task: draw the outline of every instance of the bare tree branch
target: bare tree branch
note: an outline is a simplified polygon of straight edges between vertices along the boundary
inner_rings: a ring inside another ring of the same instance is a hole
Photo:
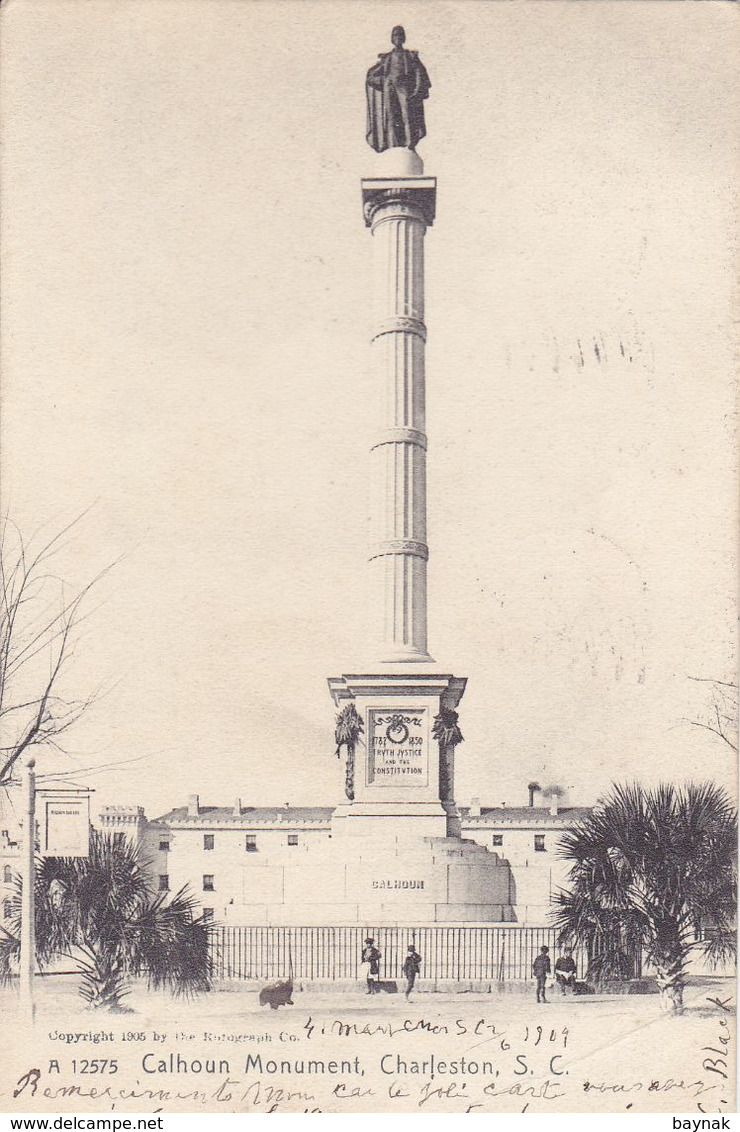
[[[708,706],[706,718],[692,719],[683,719],[686,723],[709,731],[718,736],[734,752],[738,753],[738,693],[736,685],[726,681],[690,676],[688,678],[696,682],[705,683],[712,685],[712,703]]]
[[[688,678],[696,682],[710,683],[722,687],[726,687],[736,691],[738,686],[735,683],[718,680],[713,678],[703,678],[692,676],[688,676]]]
[[[701,722],[687,719],[684,722],[696,727],[711,731],[724,741],[733,751],[738,752],[738,745],[734,742],[720,729],[707,722]]]
[[[45,745],[61,751],[58,738],[75,724],[93,700],[69,698],[60,687],[60,677],[73,656],[80,625],[91,613],[81,611],[84,599],[115,563],[109,565],[71,597],[67,596],[65,584],[49,567],[49,562],[66,544],[67,537],[85,515],[85,511],[56,534],[43,540],[40,546],[29,548],[17,527],[6,516],[0,525],[0,718],[3,722],[3,744],[0,748],[0,786],[8,784],[20,759],[31,747]]]

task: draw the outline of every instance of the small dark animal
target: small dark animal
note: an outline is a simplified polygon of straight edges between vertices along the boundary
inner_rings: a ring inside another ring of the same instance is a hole
[[[282,1005],[293,1005],[292,996],[293,986],[292,980],[274,982],[266,986],[259,992],[259,1002],[261,1006],[269,1004],[271,1009],[276,1010]]]
[[[576,995],[593,995],[595,992],[594,988],[585,982],[580,981],[576,981],[573,986],[573,993]]]

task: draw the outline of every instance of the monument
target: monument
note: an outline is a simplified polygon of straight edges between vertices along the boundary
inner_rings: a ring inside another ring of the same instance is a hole
[[[460,822],[454,796],[455,749],[463,739],[456,712],[467,682],[436,664],[428,650],[426,493],[424,243],[435,216],[436,178],[427,176],[415,147],[426,132],[423,105],[432,84],[416,51],[405,50],[405,30],[397,25],[392,32],[393,47],[367,73],[367,142],[377,155],[374,175],[361,179],[363,218],[372,235],[374,264],[372,356],[379,410],[370,458],[373,542],[369,555],[377,634],[368,663],[327,682],[337,708],[337,751],[346,750],[345,801],[334,811],[331,835],[343,841],[347,859],[374,858],[386,871],[374,879],[385,885],[405,884],[411,859],[416,870],[414,892],[432,920],[508,919],[502,908],[510,903],[508,868],[496,855],[460,838]],[[436,881],[446,869],[443,897]],[[388,890],[384,888],[384,915],[388,912]]]
[[[298,855],[289,849],[243,863],[243,901],[227,909],[228,923],[280,925],[415,925],[489,923],[513,920],[515,897],[509,863],[479,843],[462,839],[454,791],[455,752],[463,738],[456,712],[467,682],[435,662],[428,649],[426,492],[424,242],[435,216],[436,178],[426,176],[415,146],[425,135],[423,104],[432,84],[416,52],[404,49],[405,31],[397,26],[392,33],[393,46],[367,74],[368,138],[375,166],[361,182],[363,218],[372,238],[374,266],[374,324],[371,345],[379,408],[369,466],[373,498],[373,541],[369,552],[376,634],[369,651],[358,646],[356,663],[327,682],[336,708],[335,753],[344,760],[344,798],[333,811],[321,836],[310,841]]]
[[[370,459],[373,543],[369,552],[377,636],[371,652],[372,671],[356,671],[328,681],[336,706],[353,705],[362,727],[362,740],[351,745],[364,754],[347,774],[348,803],[335,813],[335,824],[352,819],[353,830],[373,833],[374,819],[405,818],[401,828],[416,836],[443,837],[460,833],[454,801],[454,750],[461,737],[455,712],[467,682],[437,668],[427,648],[427,583],[425,381],[424,240],[435,214],[436,179],[423,176],[423,164],[414,147],[425,134],[423,104],[431,84],[417,53],[404,49],[405,29],[396,26],[392,33],[393,48],[367,74],[368,144],[383,157],[383,175],[362,179],[363,216],[373,240],[374,273],[372,359],[380,409]]]

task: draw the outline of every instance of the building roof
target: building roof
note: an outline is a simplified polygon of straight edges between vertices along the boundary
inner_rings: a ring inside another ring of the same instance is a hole
[[[154,819],[153,823],[187,826],[220,825],[241,827],[298,825],[315,827],[330,825],[334,807],[242,807],[240,812],[236,813],[234,807],[226,807],[200,805],[197,816],[190,813],[187,806],[178,807]],[[461,821],[464,827],[521,826],[550,826],[565,827],[582,820],[592,812],[592,807],[560,807],[556,815],[551,815],[548,807],[502,807],[481,807],[480,816],[471,816],[470,807],[460,807]]]
[[[248,827],[256,825],[290,824],[309,825],[329,825],[334,807],[254,807],[242,806],[240,813],[236,813],[234,807],[200,806],[197,816],[190,814],[187,806],[178,807],[153,820],[160,823],[184,825],[221,824]]]
[[[571,825],[584,819],[592,813],[592,807],[559,807],[557,815],[550,814],[548,807],[513,807],[504,806],[495,808],[481,807],[480,816],[471,816],[469,807],[460,807],[461,822],[467,826],[520,825]]]

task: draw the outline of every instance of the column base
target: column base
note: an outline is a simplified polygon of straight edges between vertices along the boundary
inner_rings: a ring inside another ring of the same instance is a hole
[[[412,664],[416,663],[425,664],[432,664],[436,663],[434,659],[428,652],[420,650],[395,650],[384,654],[379,662],[381,665],[388,664]]]

